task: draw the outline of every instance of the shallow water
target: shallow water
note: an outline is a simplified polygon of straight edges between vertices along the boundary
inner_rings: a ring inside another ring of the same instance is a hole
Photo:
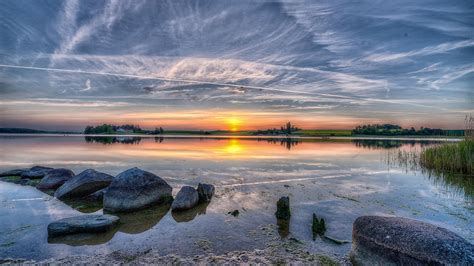
[[[342,257],[350,251],[350,244],[337,245],[320,239],[313,240],[311,230],[312,213],[326,220],[328,236],[350,241],[353,221],[360,215],[395,215],[426,221],[449,229],[474,243],[474,206],[472,196],[464,192],[472,190],[423,175],[420,171],[411,171],[386,162],[387,152],[399,149],[413,150],[436,142],[364,140],[318,140],[288,141],[272,140],[193,138],[95,138],[52,136],[4,137],[0,139],[1,154],[0,171],[37,165],[68,168],[76,173],[91,168],[114,175],[135,166],[159,175],[172,185],[174,196],[182,185],[196,185],[200,182],[216,184],[216,196],[209,205],[202,205],[183,213],[171,213],[167,206],[159,206],[146,210],[121,216],[121,224],[110,232],[98,235],[79,235],[60,238],[48,239],[46,227],[52,221],[82,213],[102,213],[100,205],[92,206],[79,202],[65,204],[31,187],[0,182],[0,257],[39,259],[77,254],[93,254],[117,251],[133,252],[155,249],[165,254],[195,255],[204,252],[222,253],[228,251],[261,249],[281,238],[296,238],[304,243],[303,248],[311,252],[322,252],[331,256]],[[292,215],[288,230],[278,228],[274,214],[278,197],[290,195]],[[227,213],[239,209],[240,215],[235,217]]]

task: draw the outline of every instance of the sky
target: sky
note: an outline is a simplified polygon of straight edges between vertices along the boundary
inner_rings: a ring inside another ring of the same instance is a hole
[[[339,0],[323,1],[248,1],[244,0],[192,1],[119,0],[115,1],[61,0],[2,0],[0,7],[0,127],[23,127],[50,130],[82,130],[85,126],[106,123],[139,125],[143,128],[251,130],[277,127],[289,121],[304,129],[350,129],[361,123],[394,123],[407,127],[462,128],[465,115],[474,114],[474,2],[453,0],[343,1]]]

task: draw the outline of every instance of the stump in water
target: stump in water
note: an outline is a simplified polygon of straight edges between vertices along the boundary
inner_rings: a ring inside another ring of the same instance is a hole
[[[290,208],[289,197],[282,197],[278,200],[277,205],[277,210],[275,214],[277,218],[277,219],[288,220],[290,219],[291,215]]]

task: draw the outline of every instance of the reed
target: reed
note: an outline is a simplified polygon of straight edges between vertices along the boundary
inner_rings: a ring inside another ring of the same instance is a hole
[[[460,142],[452,144],[448,144],[427,148],[422,150],[419,157],[419,163],[423,168],[437,173],[448,174],[458,174],[466,176],[470,176],[474,174],[474,140],[467,139]]]

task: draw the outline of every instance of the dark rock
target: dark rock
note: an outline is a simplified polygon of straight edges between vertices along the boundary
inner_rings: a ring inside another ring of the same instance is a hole
[[[51,189],[56,189],[62,185],[68,180],[74,176],[75,174],[71,171],[72,170],[59,168],[60,169],[55,169],[51,170],[42,178],[40,183],[36,186],[37,188],[42,190]]]
[[[92,169],[88,169],[73,177],[68,180],[55,192],[54,196],[60,199],[69,198],[73,198],[82,197],[88,195],[108,186],[112,181],[114,177],[107,174],[96,171]]]
[[[113,212],[125,212],[137,210],[168,201],[172,196],[172,187],[167,184],[164,180],[152,173],[137,168],[133,168],[123,172],[116,177],[114,179],[107,190],[104,195],[104,209]]]
[[[381,265],[386,264],[409,265],[474,265],[474,246],[470,243],[454,233],[446,229],[420,221],[397,217],[363,216],[356,219],[353,226],[353,242],[350,256],[353,263],[359,265]]]
[[[197,191],[199,195],[199,201],[202,202],[210,202],[215,192],[215,188],[213,185],[209,184],[203,184],[199,183],[198,186]]]
[[[25,169],[16,169],[7,171],[0,173],[0,177],[15,176],[21,176],[22,173],[27,171],[31,169],[27,168],[23,168]]]
[[[85,215],[81,216],[70,217],[53,222],[48,225],[48,236],[56,236],[72,234],[83,233],[95,233],[106,232],[119,222],[120,218],[116,216],[110,215]]]
[[[235,210],[227,213],[231,215],[233,216],[236,217],[239,215],[239,210]]]
[[[180,211],[189,209],[195,206],[196,206],[199,201],[199,195],[197,191],[193,187],[187,186],[183,186],[176,196],[171,206],[172,211]]]
[[[53,168],[38,166],[34,166],[28,170],[21,173],[21,176],[22,178],[37,179],[43,178],[49,171],[53,170]]]
[[[103,197],[108,188],[109,187],[107,187],[93,193],[86,196],[85,195],[85,199],[89,200],[98,201],[102,201],[103,199]]]
[[[278,200],[277,205],[277,210],[275,214],[278,220],[279,219],[289,220],[291,216],[290,205],[289,201],[289,197],[282,197]]]

